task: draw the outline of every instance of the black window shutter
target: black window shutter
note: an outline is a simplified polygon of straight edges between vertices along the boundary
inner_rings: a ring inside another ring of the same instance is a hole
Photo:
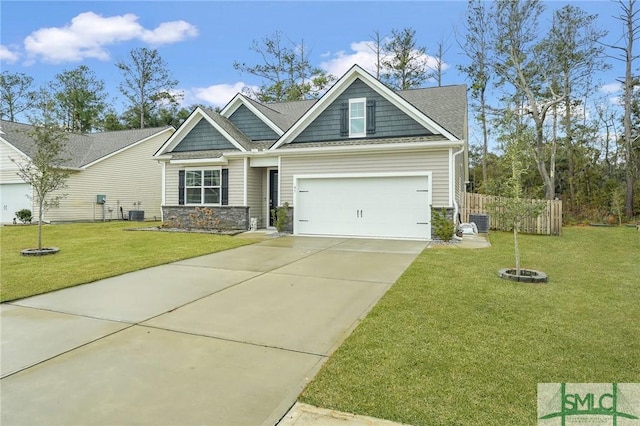
[[[185,203],[185,171],[180,169],[179,174],[179,187],[178,185],[179,190],[178,203],[180,205],[184,205]]]
[[[224,205],[228,205],[228,201],[229,185],[228,181],[229,179],[228,169],[222,169],[222,176],[221,197],[221,204]]]
[[[343,136],[348,136],[349,134],[348,117],[348,103],[343,103],[341,104],[340,113],[340,135]]]
[[[367,100],[366,122],[366,132],[369,136],[369,134],[375,134],[376,120],[375,114],[376,114],[376,100]]]

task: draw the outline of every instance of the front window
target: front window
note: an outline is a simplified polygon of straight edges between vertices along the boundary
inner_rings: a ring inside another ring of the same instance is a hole
[[[356,99],[349,99],[349,137],[364,137],[366,134],[365,130],[366,116],[365,118],[366,110],[366,98],[360,98]]]
[[[187,170],[185,176],[185,180],[186,204],[220,204],[221,200],[221,169],[205,169],[203,170]]]

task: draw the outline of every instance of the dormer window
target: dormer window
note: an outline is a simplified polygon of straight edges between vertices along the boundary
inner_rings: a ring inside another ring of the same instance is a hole
[[[353,138],[356,137],[366,137],[366,98],[349,99],[349,137]]]

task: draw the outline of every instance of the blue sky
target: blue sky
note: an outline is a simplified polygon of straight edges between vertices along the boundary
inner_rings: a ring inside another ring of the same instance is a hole
[[[412,28],[416,30],[417,45],[427,47],[427,53],[434,54],[439,41],[444,39],[449,47],[444,59],[448,68],[443,78],[443,85],[466,83],[464,78],[455,67],[467,61],[456,44],[455,32],[463,31],[466,1],[343,1],[339,2],[267,1],[99,1],[3,1],[0,6],[0,62],[2,71],[23,72],[33,77],[38,86],[52,80],[57,73],[85,64],[104,82],[112,103],[120,111],[124,105],[117,86],[121,76],[114,63],[125,58],[131,49],[145,47],[158,49],[184,94],[184,106],[196,103],[223,106],[244,86],[260,85],[260,80],[248,74],[239,74],[233,67],[234,60],[251,65],[261,63],[260,57],[249,49],[253,42],[278,31],[297,44],[302,40],[311,52],[311,62],[340,77],[355,61],[366,69],[372,69],[373,55],[366,45],[376,30],[382,35],[389,35],[392,29]],[[610,31],[606,43],[619,43],[622,25],[612,17],[620,13],[619,6],[613,1],[574,1],[570,3],[599,16],[598,25]],[[624,74],[624,63],[611,60],[612,69],[601,76],[603,94],[615,99],[618,86],[614,81]],[[548,1],[543,25],[548,24],[552,10],[562,7],[566,2]]]

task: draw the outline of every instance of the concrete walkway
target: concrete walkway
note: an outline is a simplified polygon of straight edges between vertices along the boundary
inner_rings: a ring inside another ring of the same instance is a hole
[[[328,238],[286,237],[119,276],[80,286],[0,305],[1,322],[1,425],[21,425],[274,425],[285,416],[306,384],[314,377],[323,363],[426,246],[425,242]]]

